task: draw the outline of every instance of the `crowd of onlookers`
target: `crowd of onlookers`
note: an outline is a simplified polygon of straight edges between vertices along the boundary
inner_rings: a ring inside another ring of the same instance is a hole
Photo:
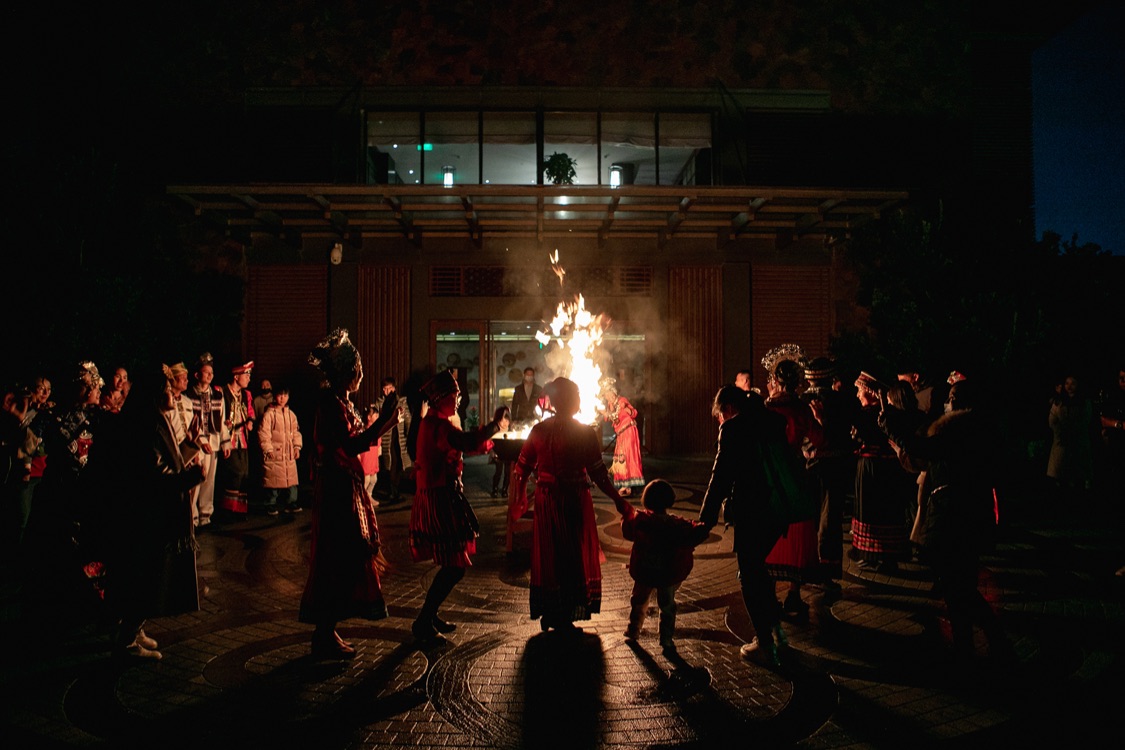
[[[117,367],[107,383],[93,362],[81,362],[57,390],[45,375],[5,388],[0,434],[3,552],[48,593],[59,585],[102,594],[105,563],[123,525],[112,496],[143,477],[147,487],[181,493],[191,511],[183,532],[170,533],[160,555],[195,545],[195,532],[220,518],[255,512],[269,516],[303,511],[298,489],[308,474],[297,470],[306,442],[285,385],[261,379],[257,394],[250,394],[253,361],[230,366],[226,384],[215,385],[215,360],[206,353],[190,364],[169,364],[133,383],[125,368]],[[860,568],[891,573],[953,527],[964,544],[966,525],[994,526],[1003,510],[1002,481],[989,444],[1000,435],[981,388],[970,375],[955,371],[938,383],[911,369],[886,382],[865,371],[846,379],[829,357],[807,358],[798,346],[784,345],[766,355],[767,393],[751,388],[750,371],[739,372],[732,387],[773,414],[785,442],[774,483],[796,482],[807,488],[801,511],[793,509],[788,529],[762,551],[769,580],[789,582],[776,613],[799,618],[809,609],[800,596],[804,584],[837,590],[843,567],[842,527],[850,510],[851,548]],[[1073,374],[1061,381],[1044,412],[1050,436],[1043,469],[1054,491],[1046,502],[1069,506],[1099,493],[1108,498],[1125,498],[1125,371],[1121,369],[1116,387],[1089,399]],[[377,486],[385,499],[399,500],[411,468],[411,410],[402,408],[405,417],[359,458],[366,478],[365,489],[375,507]],[[961,517],[947,487],[970,483],[989,492],[987,522]],[[398,409],[395,379],[384,378],[378,401],[360,409],[369,428],[383,409]],[[155,653],[155,645],[138,624],[123,636],[122,649]],[[719,421],[756,409],[728,396],[714,407]],[[966,563],[951,565],[947,556],[943,575],[971,589]],[[152,445],[151,424],[157,424],[156,465],[128,445]],[[951,412],[976,413],[973,419],[950,419]],[[966,600],[949,605],[973,608],[980,602]],[[162,458],[161,439],[171,447]],[[928,561],[942,570],[939,556]]]

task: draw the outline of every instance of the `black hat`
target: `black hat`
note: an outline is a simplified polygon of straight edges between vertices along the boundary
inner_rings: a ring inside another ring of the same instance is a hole
[[[435,405],[443,398],[448,395],[457,391],[458,385],[455,378],[449,370],[444,370],[428,380],[421,388],[421,389],[427,400],[431,405]]]
[[[809,381],[816,382],[829,381],[838,373],[836,363],[830,358],[821,356],[814,359],[805,366],[805,379]]]

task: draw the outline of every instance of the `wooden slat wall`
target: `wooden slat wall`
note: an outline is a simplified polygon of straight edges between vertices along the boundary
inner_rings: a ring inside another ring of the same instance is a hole
[[[327,271],[325,267],[306,265],[270,265],[266,266],[250,266],[246,294],[246,356],[256,362],[250,389],[256,393],[261,378],[286,381],[293,388],[299,388],[316,380],[315,374],[307,363],[307,354],[326,333],[327,317]],[[226,382],[218,372],[215,382]]]
[[[799,344],[810,358],[827,354],[830,333],[833,329],[831,298],[831,271],[829,267],[807,266],[751,265],[752,347],[752,383],[765,390],[766,372],[760,361],[767,351],[781,344],[792,343]]]
[[[710,414],[710,406],[716,391],[724,379],[722,368],[723,340],[723,303],[721,266],[674,267],[669,270],[669,335],[668,358],[670,395],[667,404],[672,432],[670,443],[674,455],[686,455],[712,452],[717,428]]]
[[[373,401],[377,394],[381,380],[388,375],[395,377],[401,384],[410,372],[411,307],[410,302],[410,268],[405,266],[361,266],[359,270],[358,311],[359,319],[354,340],[364,360],[365,377],[356,402],[361,404]]]

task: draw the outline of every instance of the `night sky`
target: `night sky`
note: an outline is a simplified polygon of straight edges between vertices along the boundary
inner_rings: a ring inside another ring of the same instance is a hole
[[[1111,0],[1071,24],[1033,54],[1033,143],[1034,151],[1037,237],[1049,229],[1068,239],[1077,232],[1079,244],[1093,243],[1118,255],[1125,255],[1125,213],[1120,204],[1125,188],[1125,1]]]

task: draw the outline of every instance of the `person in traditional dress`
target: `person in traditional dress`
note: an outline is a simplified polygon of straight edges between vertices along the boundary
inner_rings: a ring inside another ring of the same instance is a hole
[[[818,531],[818,555],[821,566],[821,584],[827,591],[840,589],[839,581],[842,577],[844,511],[854,487],[855,475],[855,445],[851,435],[852,428],[859,405],[854,395],[835,390],[831,387],[837,375],[836,363],[828,357],[818,357],[805,366],[805,377],[808,386],[802,396],[822,428],[823,440],[817,445],[810,445],[806,451],[806,465],[818,493],[820,508]]]
[[[530,614],[532,619],[541,619],[541,629],[576,630],[575,620],[586,620],[600,611],[603,552],[600,546],[590,486],[591,479],[613,501],[622,515],[628,510],[602,459],[600,442],[594,427],[579,423],[574,417],[580,409],[580,396],[577,384],[560,376],[546,385],[545,390],[555,415],[534,425],[526,440],[513,470],[510,503],[525,505],[528,476],[536,472],[535,507],[531,562]]]
[[[823,427],[815,418],[811,409],[799,396],[798,387],[803,382],[805,356],[799,346],[789,344],[772,349],[762,360],[768,374],[766,408],[783,416],[786,421],[786,437],[789,448],[788,457],[794,466],[793,475],[801,480],[797,490],[808,495],[805,505],[819,511],[819,504],[813,498],[815,487],[807,470],[804,452],[807,448],[814,448],[823,442]],[[817,545],[819,517],[811,517],[790,523],[784,536],[776,542],[765,562],[773,580],[789,581],[789,589],[781,607],[783,612],[792,616],[804,616],[810,607],[801,599],[801,588],[804,583],[820,583],[821,569]]]
[[[441,618],[439,612],[442,603],[464,575],[476,550],[479,523],[465,495],[462,479],[463,453],[488,451],[492,435],[508,428],[508,419],[498,409],[492,421],[474,430],[463,431],[451,421],[457,411],[461,391],[454,374],[448,370],[438,373],[421,387],[430,408],[420,424],[416,452],[416,490],[409,523],[411,553],[415,562],[431,560],[439,566],[420,611],[412,626],[412,633],[421,642],[434,642],[457,627]]]
[[[624,397],[619,394],[612,379],[606,379],[603,383],[604,412],[607,420],[613,427],[615,433],[613,459],[610,469],[614,485],[623,497],[631,496],[635,490],[643,489],[645,485],[641,460],[640,439],[636,420],[638,415],[637,409]]]
[[[121,411],[132,384],[129,380],[127,370],[123,367],[118,367],[114,372],[111,388],[103,391],[101,398],[101,406],[110,412],[117,413]]]
[[[977,382],[963,379],[952,384],[946,402],[947,412],[919,432],[883,416],[880,426],[914,464],[923,467],[927,475],[927,494],[919,538],[922,559],[931,566],[945,601],[950,623],[954,659],[969,661],[974,655],[973,625],[979,623],[987,639],[990,656],[1010,661],[1016,659],[1013,647],[990,603],[983,597],[978,588],[980,555],[993,549],[998,518],[995,494],[997,473],[993,448],[999,429],[989,412]]]
[[[879,426],[879,418],[883,408],[883,397],[888,387],[866,372],[861,372],[854,384],[861,407],[856,415],[855,435],[858,442],[855,491],[855,506],[851,526],[852,548],[861,556],[857,566],[863,569],[878,569],[885,572],[895,570],[899,561],[908,559],[910,555],[909,529],[903,511],[917,496],[916,476],[906,471],[886,435]]]
[[[106,519],[102,495],[97,492],[90,476],[91,450],[104,425],[119,416],[100,407],[101,390],[106,385],[93,361],[79,362],[70,401],[38,412],[29,427],[43,443],[45,455],[50,455],[28,521],[24,554],[25,580],[23,591],[30,608],[42,608],[44,618],[51,618],[59,607],[65,612],[72,604],[86,600],[92,589],[90,583],[101,576],[85,573],[96,569],[89,564],[104,562]]]
[[[194,376],[196,383],[188,392],[192,402],[193,418],[198,430],[197,440],[200,447],[200,462],[204,472],[204,481],[193,490],[192,505],[195,526],[205,526],[210,524],[214,510],[217,469],[221,452],[229,452],[230,436],[227,430],[225,403],[221,390],[213,386],[214,372],[212,354],[204,352],[200,357],[195,367]]]
[[[253,360],[232,368],[230,382],[222,388],[226,418],[226,431],[230,439],[229,447],[224,446],[218,469],[219,483],[222,488],[221,506],[225,511],[242,516],[248,513],[249,507],[248,479],[250,464],[250,441],[256,418],[252,394],[248,389],[254,364]]]
[[[381,437],[401,418],[399,410],[389,410],[367,428],[349,398],[358,389],[363,377],[362,359],[344,329],[336,329],[313,348],[308,361],[320,370],[327,383],[319,395],[312,432],[316,451],[314,462],[314,488],[308,577],[300,605],[299,621],[314,625],[311,654],[319,659],[353,659],[356,647],[342,639],[335,629],[340,620],[357,617],[374,621],[388,616],[379,578],[386,565],[381,555],[381,538],[371,497],[366,490],[359,455],[377,445]]]
[[[159,660],[162,656],[157,641],[143,629],[147,618],[195,612],[200,608],[196,553],[197,549],[192,514],[192,490],[205,478],[198,452],[189,458],[183,454],[174,426],[181,418],[174,405],[175,380],[180,376],[165,364],[163,382],[146,389],[144,385],[132,393],[120,415],[94,447],[100,470],[106,481],[112,509],[114,542],[107,560],[106,601],[118,621],[113,646],[116,656]]]

